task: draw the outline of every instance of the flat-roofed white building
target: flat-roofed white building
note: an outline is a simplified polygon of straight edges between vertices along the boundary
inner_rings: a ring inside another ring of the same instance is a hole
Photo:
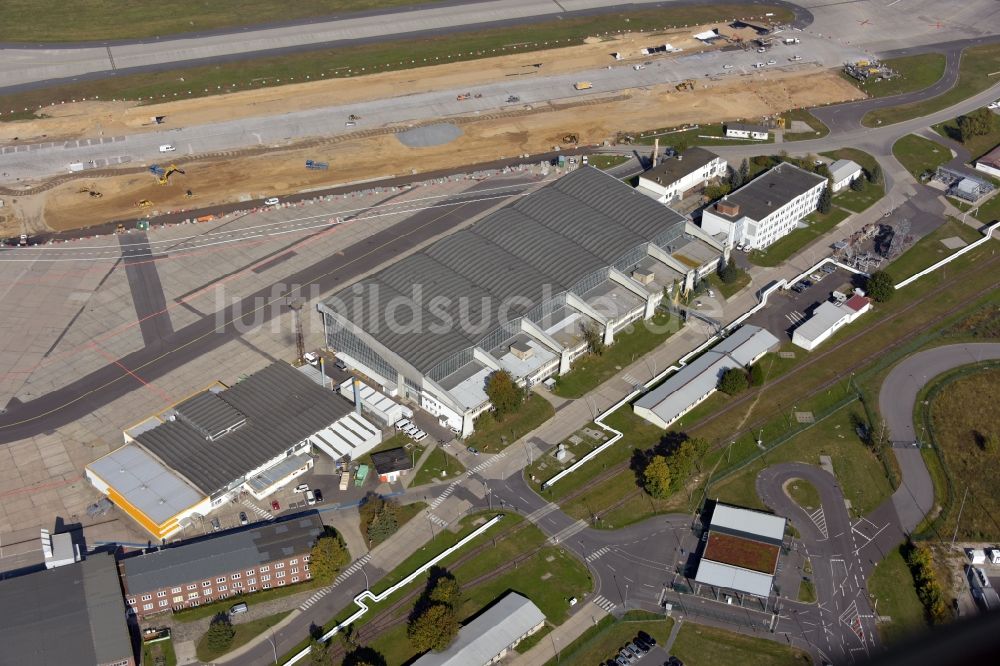
[[[784,534],[786,519],[775,515],[720,503],[716,503],[707,528],[708,535],[695,577],[696,582],[720,589],[746,593],[763,598],[770,596]]]
[[[725,135],[730,138],[748,138],[758,140],[767,140],[769,137],[769,129],[765,126],[740,123],[727,123],[725,126]]]
[[[727,161],[704,148],[692,147],[673,157],[668,157],[639,176],[637,190],[661,203],[669,203],[676,199],[682,199],[689,193],[704,186],[708,181],[726,175]]]
[[[778,338],[766,330],[755,326],[744,325],[709,350],[680,369],[663,383],[640,398],[633,407],[635,414],[661,428],[666,428],[717,390],[719,380],[723,373],[730,369],[750,366],[779,344]]]
[[[826,301],[817,307],[810,318],[797,327],[793,332],[792,343],[807,350],[812,350],[827,339],[842,327],[852,322],[871,309],[870,299],[859,294],[855,294],[845,300],[841,301]]]
[[[975,165],[975,169],[983,172],[995,177],[1000,178],[1000,144],[981,157],[976,160]]]
[[[829,168],[831,175],[831,191],[834,193],[838,192],[845,188],[850,186],[851,182],[858,178],[862,177],[863,171],[861,166],[850,160],[843,159],[838,160],[831,164]]]
[[[708,234],[725,238],[729,247],[745,245],[753,249],[763,249],[793,230],[804,217],[816,210],[820,196],[828,181],[825,177],[807,171],[784,161],[703,211],[701,227]]]

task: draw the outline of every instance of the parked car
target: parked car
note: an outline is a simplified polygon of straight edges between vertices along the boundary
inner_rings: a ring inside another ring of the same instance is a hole
[[[316,504],[316,499],[314,491],[310,490],[306,490],[305,497],[307,504],[311,506]]]
[[[411,422],[407,419],[403,418],[405,419],[401,419],[394,423],[394,426],[397,431],[403,431],[407,427],[411,425]]]
[[[624,647],[628,650],[638,659],[645,654],[645,651],[640,650],[634,643],[635,642],[630,642]]]
[[[479,456],[479,451],[475,447],[469,446],[468,448],[467,446],[467,451],[473,455]]]
[[[767,62],[768,65],[772,65],[776,64],[776,61],[773,59],[769,59]]]
[[[323,502],[323,495],[321,489],[315,488],[317,489],[313,489],[314,497],[315,497],[315,501],[317,504]]]
[[[651,648],[651,646],[640,638],[636,636],[632,642],[643,654],[648,653]]]
[[[630,663],[626,659],[620,656],[616,656],[614,660],[614,663],[618,666],[626,666]]]
[[[657,643],[656,639],[652,636],[644,631],[639,631],[637,635],[642,641],[651,646],[655,646]]]
[[[725,64],[723,67],[724,71],[725,70],[733,69],[734,66],[731,64]]]
[[[271,509],[274,511],[280,511],[280,503],[276,500],[272,500],[271,503]]]
[[[625,658],[628,663],[632,663],[638,660],[638,657],[625,647],[619,651],[619,655],[624,658]]]
[[[683,666],[683,662],[678,658],[674,656],[670,656],[667,663],[667,666]]]
[[[232,606],[229,612],[230,615],[235,615],[244,613],[248,612],[248,605],[245,603],[239,603]]]
[[[273,206],[278,204],[279,203],[279,199],[275,197],[271,197],[266,199],[265,198],[264,204],[267,206]]]
[[[159,146],[159,152],[164,153],[173,152],[177,149],[172,145],[167,144]]]
[[[714,297],[715,295],[714,291],[712,289],[708,289],[707,292],[708,296],[710,297]]]
[[[221,528],[221,524],[218,518],[214,517],[211,521],[211,524],[213,531],[219,531]]]
[[[831,274],[835,272],[837,267],[831,264],[824,264],[823,268],[822,266],[822,271],[827,274]]]
[[[308,484],[302,483],[295,487],[294,491],[297,492],[306,492],[310,489],[309,488]]]
[[[246,513],[241,511],[239,515],[240,524],[244,526],[249,524],[249,520]]]
[[[411,435],[411,437],[415,442],[419,442],[424,439],[428,435],[423,431],[418,429],[416,432]]]
[[[310,365],[318,367],[320,359],[318,355],[314,352],[306,352],[303,356],[303,360]]]

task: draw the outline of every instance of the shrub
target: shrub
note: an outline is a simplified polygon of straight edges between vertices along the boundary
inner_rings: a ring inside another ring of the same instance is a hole
[[[749,387],[749,380],[746,371],[741,368],[732,368],[725,371],[720,378],[718,385],[718,389],[730,395],[735,395],[744,391]]]
[[[206,635],[208,647],[212,650],[218,653],[223,653],[228,650],[235,636],[235,630],[231,624],[227,615],[220,613],[213,618]]]

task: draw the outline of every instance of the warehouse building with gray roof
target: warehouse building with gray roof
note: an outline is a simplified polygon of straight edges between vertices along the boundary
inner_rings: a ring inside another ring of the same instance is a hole
[[[526,387],[568,370],[573,360],[586,351],[585,329],[596,328],[610,345],[616,333],[636,320],[651,318],[664,293],[645,262],[652,261],[685,280],[694,269],[671,254],[696,234],[708,238],[679,215],[609,175],[587,166],[579,169],[337,293],[321,305],[327,343],[350,366],[378,382],[387,394],[410,399],[464,436],[472,431],[474,418],[490,407],[484,389],[487,376],[504,368]],[[710,238],[706,241],[721,252],[721,245]]]

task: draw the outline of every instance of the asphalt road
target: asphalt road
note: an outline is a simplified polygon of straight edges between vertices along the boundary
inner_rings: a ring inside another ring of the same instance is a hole
[[[61,427],[142,386],[137,376],[150,382],[237,337],[257,317],[257,324],[274,315],[275,308],[266,307],[259,313],[260,303],[270,303],[274,298],[269,285],[226,308],[223,313],[212,313],[179,330],[170,332],[155,323],[156,317],[148,321],[151,328],[143,330],[147,345],[139,351],[111,361],[99,370],[76,380],[64,387],[27,402],[12,400],[0,416],[0,443],[8,443]],[[398,224],[294,274],[285,276],[281,284],[301,285],[303,295],[311,284],[318,284],[320,293],[327,293],[353,282],[357,277],[407,252],[428,238],[447,232],[516,193],[513,189],[499,198],[477,196],[477,190],[491,185],[485,184],[473,188],[430,209],[411,215]],[[145,283],[134,287],[140,294],[140,311],[155,307],[148,295],[153,288],[150,274],[138,272],[134,275]],[[283,246],[274,250],[264,261],[288,251],[289,247]],[[244,318],[248,324],[240,326]]]
[[[366,12],[266,26],[253,26],[162,38],[67,45],[41,44],[0,44],[0,94],[73,81],[207,64],[310,50],[443,35],[453,32],[512,26],[572,16],[641,9],[651,5],[697,5],[699,0],[455,0],[428,5]],[[796,13],[795,25],[803,27],[813,22],[809,10],[780,0],[771,0],[770,4],[787,6]],[[754,5],[751,0],[733,0],[738,4]]]

